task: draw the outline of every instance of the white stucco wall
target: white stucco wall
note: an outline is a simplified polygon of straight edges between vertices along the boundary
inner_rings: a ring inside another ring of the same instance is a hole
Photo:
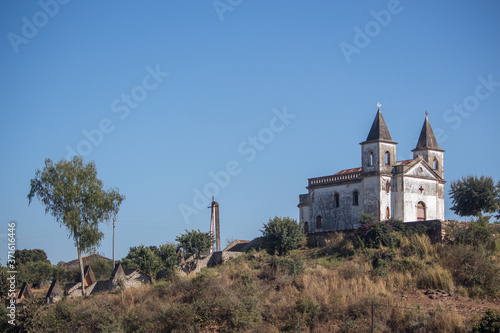
[[[425,204],[426,210],[426,220],[439,219],[444,219],[441,213],[441,204],[442,200],[439,199],[437,195],[439,185],[436,184],[436,181],[416,178],[412,177],[404,177],[405,188],[404,197],[405,206],[404,209],[404,222],[413,221],[417,221],[417,203],[421,201]],[[421,192],[420,189],[424,189]]]

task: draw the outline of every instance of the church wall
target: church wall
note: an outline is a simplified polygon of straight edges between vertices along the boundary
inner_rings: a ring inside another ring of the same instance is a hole
[[[392,195],[392,186],[391,177],[381,176],[379,179],[380,183],[379,184],[380,191],[379,189],[380,211],[380,215],[379,215],[381,220],[385,220],[388,218],[386,215],[386,208],[389,208],[389,218],[393,216]],[[389,182],[388,191],[387,190],[387,182]]]
[[[353,228],[359,219],[359,214],[362,210],[362,203],[363,199],[361,182],[356,183],[352,183],[319,188],[311,189],[311,220],[309,224],[309,232],[315,232],[325,230],[335,230],[340,229]],[[358,206],[353,206],[353,192],[358,190]],[[322,226],[321,230],[316,229],[316,220],[317,216],[321,216]],[[334,197],[337,192],[339,195],[339,207],[335,207],[335,201]]]
[[[438,182],[437,187],[436,205],[437,207],[436,218],[441,220],[445,220],[444,201],[444,184],[439,184]]]
[[[378,219],[379,217],[379,200],[378,195],[380,191],[380,185],[379,176],[374,176],[372,177],[365,177],[362,182],[363,186],[363,212],[372,216]]]
[[[299,222],[301,221],[305,224],[307,222],[310,229],[311,221],[310,210],[310,206],[301,206],[299,210]]]
[[[396,176],[391,179],[391,193],[392,213],[392,217],[397,220],[404,221],[404,180],[402,176]]]
[[[426,207],[426,220],[443,219],[443,217],[437,215],[439,200],[436,200],[436,196],[438,189],[436,185],[436,181],[411,177],[404,177],[405,195],[404,222],[411,221],[417,221],[417,203],[420,201],[424,202]],[[419,191],[421,186],[424,191]]]

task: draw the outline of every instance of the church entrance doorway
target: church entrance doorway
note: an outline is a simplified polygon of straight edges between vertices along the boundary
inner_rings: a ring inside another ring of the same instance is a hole
[[[417,203],[417,221],[425,221],[426,219],[425,204],[421,201]]]

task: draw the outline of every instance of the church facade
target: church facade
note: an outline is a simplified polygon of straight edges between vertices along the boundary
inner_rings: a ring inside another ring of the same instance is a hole
[[[444,220],[444,151],[439,147],[427,116],[425,120],[415,149],[413,149],[413,159],[396,162],[396,150],[397,142],[393,141],[379,108],[366,140],[361,143],[361,167],[342,170],[332,175],[308,179],[307,194],[299,195],[299,218],[304,223],[304,232],[313,232],[357,228],[360,213],[366,213],[380,220],[397,219],[404,222],[434,220]]]

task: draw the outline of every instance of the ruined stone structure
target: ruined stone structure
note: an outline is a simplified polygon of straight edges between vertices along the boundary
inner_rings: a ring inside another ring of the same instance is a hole
[[[207,255],[202,256],[197,262],[194,255],[184,261],[179,259],[179,268],[177,272],[177,276],[183,276],[194,275],[200,272],[204,267],[210,267],[222,264],[228,261],[228,260],[236,258],[244,254],[244,252],[249,250],[261,242],[255,242],[261,239],[259,238],[252,241],[244,240],[235,240],[224,249],[225,250],[212,252]]]
[[[33,298],[34,296],[30,286],[27,282],[23,282],[22,286],[16,300],[16,303],[20,303],[22,301],[26,298]]]
[[[59,301],[63,298],[64,294],[63,290],[60,287],[56,279],[55,281],[55,278],[52,282],[50,287],[46,295],[45,299],[45,303],[47,304],[51,304]]]
[[[93,290],[97,283],[97,281],[92,270],[90,266],[86,266],[84,269],[84,277],[83,281],[85,289],[85,293],[87,296],[91,294]],[[80,280],[79,282],[66,284],[65,288],[69,297],[80,297],[82,294],[82,288]]]
[[[92,269],[88,266],[85,267],[84,278],[85,292],[87,296],[98,293],[112,291],[121,288],[125,289],[130,288],[135,288],[141,285],[151,282],[150,278],[144,273],[136,269],[123,269],[122,264],[116,264],[109,280],[103,280],[97,281],[94,276]],[[67,297],[81,297],[81,282],[77,282],[75,283],[68,283],[65,287]]]
[[[444,220],[444,151],[439,146],[435,137],[427,116],[426,117],[415,149],[412,149],[414,159],[396,162],[396,143],[392,139],[381,112],[379,108],[366,140],[361,143],[361,167],[343,170],[329,176],[308,179],[308,193],[299,196],[299,216],[304,225],[304,232],[315,232],[353,228],[357,227],[360,213],[366,213],[378,219],[384,220],[392,218],[406,222],[432,220]]]

